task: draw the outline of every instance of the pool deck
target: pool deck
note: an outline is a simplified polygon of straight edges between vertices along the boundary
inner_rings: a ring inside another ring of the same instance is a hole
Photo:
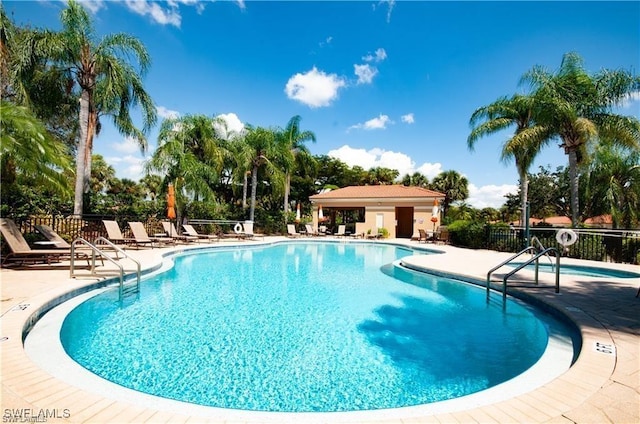
[[[403,417],[394,416],[393,410],[379,411],[373,419],[344,418],[350,415],[312,414],[300,415],[291,422],[455,423],[640,423],[640,298],[635,298],[640,282],[638,278],[601,278],[561,275],[559,295],[553,289],[553,274],[540,273],[541,283],[537,288],[519,281],[520,287],[509,289],[514,294],[522,293],[556,309],[576,323],[582,334],[583,342],[579,357],[572,367],[558,378],[530,392],[484,406],[469,405],[468,409],[439,414]],[[22,415],[13,422],[34,422],[25,417],[41,416],[38,422],[101,423],[242,423],[265,423],[282,422],[282,416],[255,413],[246,419],[218,414],[209,416],[189,415],[155,408],[149,405],[108,398],[71,385],[49,374],[30,360],[23,346],[23,330],[36,313],[64,294],[95,282],[95,278],[70,279],[68,267],[64,262],[53,267],[1,270],[1,366],[3,423]],[[443,250],[443,255],[416,255],[402,260],[412,268],[423,268],[484,282],[488,269],[508,258],[510,254],[481,250],[472,250],[405,240],[391,240],[390,242]],[[187,249],[192,246],[180,245],[176,247],[126,250],[141,261],[143,269],[158,267],[162,261],[162,253],[177,249]],[[639,266],[571,260],[563,258],[562,263],[610,267],[640,273]],[[264,240],[236,242],[243,245],[288,240],[283,237],[265,237]],[[492,279],[496,288],[506,268],[500,268]],[[235,245],[234,240],[212,244]],[[201,248],[205,243],[193,245]]]

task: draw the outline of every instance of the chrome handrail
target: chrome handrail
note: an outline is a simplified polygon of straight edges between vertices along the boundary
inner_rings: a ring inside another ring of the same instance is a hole
[[[80,244],[87,246],[92,252],[92,257],[90,271],[90,276],[97,276],[95,261],[97,254],[103,259],[106,259],[115,265],[119,268],[119,272],[115,275],[119,275],[119,297],[121,301],[124,294],[124,275],[125,271],[124,267],[109,255],[104,252],[95,245],[82,237],[78,237],[71,243],[71,249],[72,259],[70,263],[70,278],[75,278],[81,276],[75,273],[74,253],[77,245]],[[135,292],[139,292],[141,273],[141,263],[129,255],[122,249],[103,237],[98,237],[95,242],[100,241],[105,243],[111,247],[117,252],[121,253],[127,258],[133,261],[137,266],[137,275],[135,288]],[[104,275],[114,274],[107,271]]]
[[[486,286],[487,296],[489,295],[490,289],[490,277],[492,273],[503,266],[507,265],[508,263],[522,255],[530,251],[536,249],[532,246],[529,246],[512,256],[490,270],[488,271],[487,275]]]
[[[544,251],[546,249],[539,239],[535,236],[534,235],[531,239],[531,246],[535,246],[533,245],[536,244],[540,251]],[[553,261],[549,255],[548,254],[546,255],[550,262],[552,269],[553,272],[554,270],[553,265]]]
[[[529,260],[521,264],[512,271],[503,277],[503,284],[502,288],[503,292],[503,299],[506,298],[507,284],[507,280],[516,273],[522,269],[526,266],[535,261],[535,284],[538,285],[538,272],[539,258],[544,255],[548,255],[549,252],[553,252],[556,254],[555,285],[555,292],[559,294],[559,281],[560,259],[560,253],[558,249],[552,247],[548,248],[537,254]]]

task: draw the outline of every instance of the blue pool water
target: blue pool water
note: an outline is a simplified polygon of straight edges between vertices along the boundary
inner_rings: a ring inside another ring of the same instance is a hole
[[[595,267],[578,265],[564,264],[561,263],[560,269],[560,273],[570,275],[594,277],[611,278],[640,278],[640,273],[636,273],[629,271],[600,267]],[[539,271],[544,272],[555,272],[555,264],[540,262],[539,265]],[[535,270],[535,264],[529,264],[524,268],[530,270]],[[520,266],[523,263],[514,263],[508,264],[514,267]]]
[[[144,282],[139,298],[120,305],[115,289],[93,297],[76,307],[64,320],[60,337],[65,350],[74,360],[101,377],[141,392],[203,405],[248,410],[277,411],[349,411],[399,407],[441,401],[484,390],[522,373],[537,361],[547,346],[549,322],[518,302],[487,302],[485,290],[449,279],[413,272],[389,264],[413,251],[385,244],[313,242],[233,249],[219,249],[174,257],[175,267]]]

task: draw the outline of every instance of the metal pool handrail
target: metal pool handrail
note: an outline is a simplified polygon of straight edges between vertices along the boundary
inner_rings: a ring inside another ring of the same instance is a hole
[[[550,247],[537,254],[529,260],[523,263],[516,268],[512,271],[503,277],[503,284],[502,288],[503,292],[503,299],[506,298],[507,284],[507,280],[516,273],[522,269],[529,264],[535,262],[535,275],[534,280],[536,285],[538,285],[539,263],[538,259],[544,255],[548,255],[549,252],[554,252],[556,255],[555,282],[555,292],[559,294],[559,282],[560,260],[560,253],[557,248]]]
[[[101,275],[117,275],[119,278],[119,297],[121,301],[125,294],[139,292],[141,272],[141,263],[129,255],[122,249],[103,237],[98,237],[96,241],[101,241],[111,246],[116,252],[120,252],[127,258],[133,261],[137,266],[137,273],[136,284],[130,290],[125,290],[124,283],[124,267],[113,258],[105,253],[95,245],[81,237],[77,237],[71,244],[71,249],[72,259],[70,263],[70,277],[74,278],[80,275],[75,273],[75,264],[73,258],[76,245],[82,244],[88,247],[92,252],[92,258],[90,272],[90,276],[97,276],[98,274],[95,263],[96,255],[99,255],[102,259],[106,259],[118,267],[119,271],[107,271]]]
[[[535,284],[537,285],[539,280],[538,275],[538,260],[541,256],[546,255],[550,252],[554,252],[556,255],[556,267],[555,271],[556,275],[556,293],[559,293],[559,281],[560,259],[560,253],[557,249],[552,247],[543,250],[535,254],[532,258],[520,265],[514,270],[503,277],[503,298],[506,298],[507,279],[529,264],[535,261]],[[486,287],[487,297],[490,293],[490,277],[492,273],[503,266],[507,265],[515,259],[526,253],[530,252],[535,253],[538,249],[534,246],[528,246],[519,252],[504,261],[490,270],[489,270],[487,274]]]

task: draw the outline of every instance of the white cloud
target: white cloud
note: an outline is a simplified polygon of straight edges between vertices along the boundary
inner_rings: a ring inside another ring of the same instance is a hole
[[[358,77],[357,84],[370,84],[375,76],[378,72],[377,68],[371,66],[367,64],[360,65],[354,64],[354,72]]]
[[[244,122],[243,124],[235,113],[229,113],[227,114],[221,114],[216,116],[225,122],[225,125],[221,125],[217,123],[214,123],[214,127],[216,131],[221,137],[225,139],[229,139],[233,134],[239,134],[243,132],[245,128]]]
[[[374,148],[369,150],[353,148],[348,145],[345,145],[337,149],[328,152],[328,156],[338,159],[350,166],[359,166],[367,170],[376,167],[383,167],[398,170],[400,179],[407,174],[412,174],[415,172],[420,172],[430,179],[439,174],[442,170],[442,165],[439,163],[425,163],[417,168],[415,162],[407,155],[401,152],[390,151],[379,148]]]
[[[370,119],[364,123],[355,124],[348,128],[347,132],[352,129],[362,129],[367,130],[382,129],[386,129],[387,124],[393,124],[388,115],[380,114],[378,117]]]
[[[469,197],[465,202],[476,208],[481,209],[487,207],[499,208],[505,203],[506,199],[504,196],[511,193],[517,193],[518,189],[518,185],[510,185],[506,184],[500,185],[487,185],[478,187],[471,183],[469,183]]]
[[[156,109],[159,116],[165,119],[175,119],[179,117],[180,116],[179,112],[172,110],[169,109],[163,106],[156,106]]]
[[[362,58],[364,60],[368,62],[372,62],[373,61],[377,63],[381,62],[387,58],[387,56],[386,52],[384,48],[378,48],[373,56],[372,54],[368,54]]]
[[[319,70],[314,66],[311,70],[303,74],[298,73],[289,78],[285,88],[285,92],[288,98],[298,101],[312,108],[328,106],[338,97],[338,90],[346,85],[345,81],[340,77],[335,74],[328,74]]]
[[[627,108],[631,108],[635,103],[640,102],[640,91],[634,91],[625,97],[622,102],[621,107],[626,109]]]
[[[106,162],[114,167],[119,178],[128,178],[138,182],[141,179],[144,173],[144,159],[140,157],[136,157],[132,155],[127,155],[123,157],[105,157]]]
[[[146,0],[125,0],[126,7],[132,11],[142,16],[150,16],[152,20],[161,25],[173,25],[177,27],[181,27],[182,16],[179,10],[181,6],[196,8],[197,13],[201,14],[204,10],[207,2],[199,0],[169,0],[165,2]],[[237,5],[242,9],[246,8],[244,0],[236,0]],[[104,0],[91,0],[101,5]]]
[[[410,124],[412,124],[415,122],[413,113],[408,113],[410,114],[403,115],[401,118],[402,122]]]
[[[441,163],[431,163],[425,162],[413,172],[418,172],[426,176],[430,180],[442,172],[443,172],[443,168]]]
[[[332,36],[328,36],[325,40],[320,42],[319,45],[321,47],[325,47],[323,46],[328,45],[332,42],[333,38]]]
[[[140,145],[136,139],[132,137],[125,137],[122,142],[115,142],[111,144],[114,150],[118,152],[131,155],[131,154],[138,153],[141,151]]]
[[[103,0],[84,0],[80,2],[80,4],[93,14],[96,14],[101,9],[106,7],[105,5],[105,1]]]
[[[377,5],[384,5],[384,4],[388,5],[388,8],[386,18],[387,23],[389,23],[391,19],[391,17],[392,11],[395,5],[396,0],[380,0],[377,4],[376,6],[375,2],[372,6],[374,11],[375,10]]]
[[[179,12],[178,5],[174,2],[169,2],[169,8],[163,8],[160,3],[147,1],[148,0],[126,0],[125,3],[128,8],[138,14],[144,16],[148,15],[157,23],[162,25],[169,24],[180,28],[181,22],[181,16]]]

